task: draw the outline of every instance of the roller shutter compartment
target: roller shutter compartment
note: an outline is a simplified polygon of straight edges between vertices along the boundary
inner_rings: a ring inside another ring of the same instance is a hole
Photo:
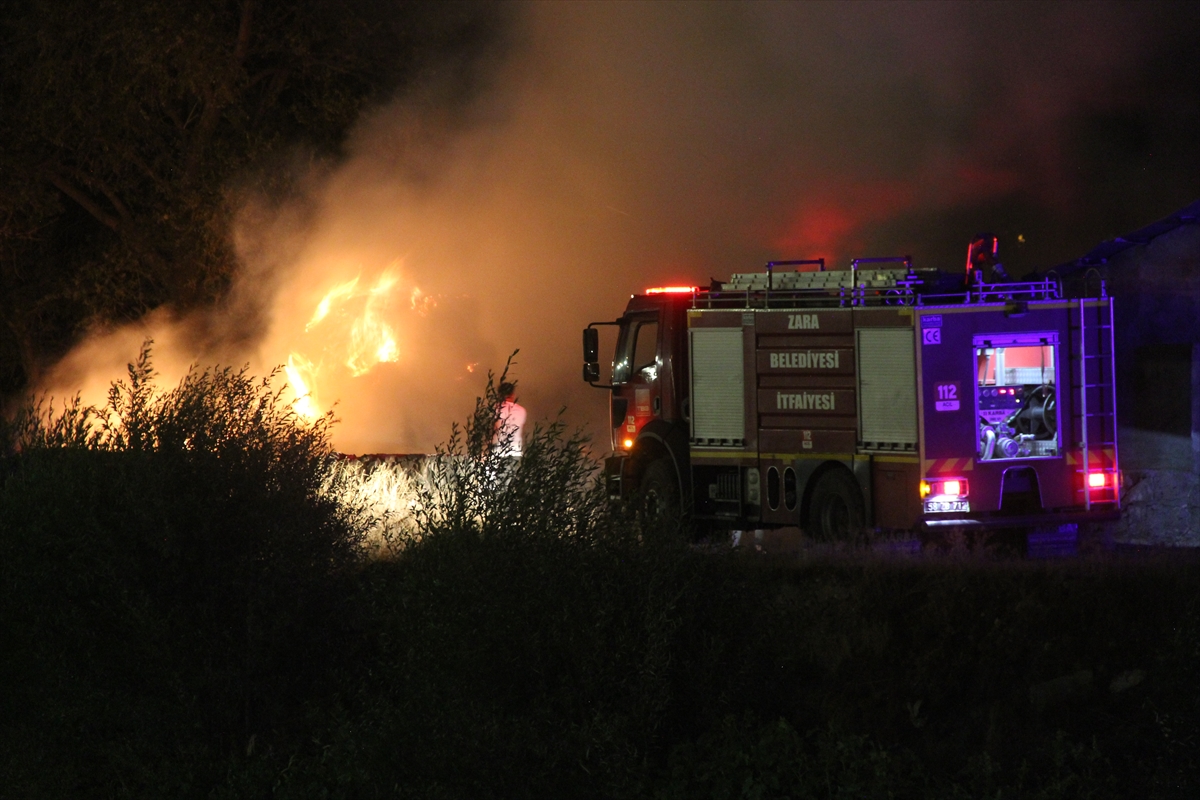
[[[916,400],[916,384],[913,333],[912,328],[869,328],[857,330],[857,357],[860,447],[871,450],[915,450],[918,438]]]
[[[743,328],[691,329],[691,434],[693,444],[734,446],[743,444],[745,439],[745,407],[743,345]]]

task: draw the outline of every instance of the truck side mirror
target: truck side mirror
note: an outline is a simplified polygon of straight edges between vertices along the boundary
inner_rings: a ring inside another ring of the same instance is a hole
[[[598,363],[599,342],[598,329],[589,327],[583,330],[583,339],[584,363]]]
[[[589,327],[583,330],[583,379],[587,382],[595,382],[600,378],[599,356],[599,338],[597,329]]]

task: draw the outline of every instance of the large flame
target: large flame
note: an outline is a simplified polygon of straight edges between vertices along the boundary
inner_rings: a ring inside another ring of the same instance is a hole
[[[315,382],[315,376],[316,368],[312,363],[297,353],[291,353],[285,369],[289,384],[296,397],[293,406],[298,414],[308,419],[314,419],[320,414],[315,396],[311,387]]]
[[[289,384],[296,397],[294,408],[303,418],[314,419],[326,410],[320,399],[319,386],[322,375],[334,370],[346,370],[352,378],[367,374],[378,364],[399,361],[400,353],[395,328],[387,321],[387,312],[393,290],[400,281],[395,268],[389,268],[370,286],[360,286],[361,274],[335,285],[321,298],[304,330],[307,348],[290,353],[285,370]],[[423,295],[415,286],[412,291],[413,300]]]

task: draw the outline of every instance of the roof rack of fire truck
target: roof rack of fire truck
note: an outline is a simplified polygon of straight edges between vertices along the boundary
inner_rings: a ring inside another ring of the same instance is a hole
[[[826,270],[824,259],[768,262],[763,273],[735,273],[726,282],[718,282],[693,294],[693,308],[828,308],[866,306],[923,306],[996,304],[1059,299],[1063,297],[1062,283],[1055,279],[990,284],[975,282],[964,287],[961,274],[957,277],[931,269],[914,269],[910,256],[854,259],[847,270]],[[787,271],[776,271],[776,267],[817,267]],[[900,263],[900,268],[879,266]]]

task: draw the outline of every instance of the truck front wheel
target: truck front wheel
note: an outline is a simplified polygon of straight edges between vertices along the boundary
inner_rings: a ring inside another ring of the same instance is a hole
[[[865,514],[862,493],[853,477],[843,469],[833,469],[822,475],[813,490],[810,501],[806,534],[822,541],[849,541],[862,532],[865,526]]]

